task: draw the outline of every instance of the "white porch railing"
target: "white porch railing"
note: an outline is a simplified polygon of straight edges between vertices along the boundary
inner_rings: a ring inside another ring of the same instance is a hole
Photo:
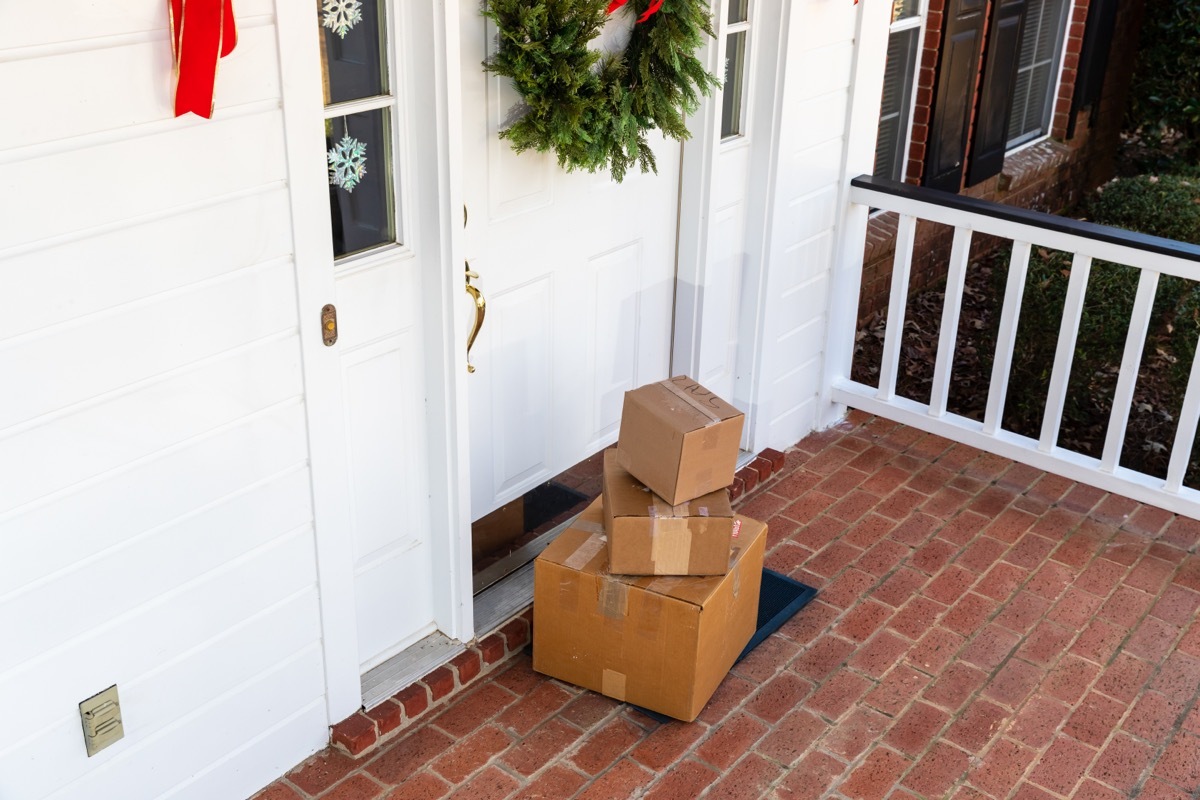
[[[1200,491],[1183,486],[1200,415],[1200,355],[1192,364],[1165,480],[1119,466],[1139,367],[1160,274],[1200,279],[1200,247],[880,179],[864,176],[852,180],[851,203],[900,214],[878,388],[851,380],[849,362],[832,382],[832,400],[1091,485],[1200,519]],[[1059,447],[1057,443],[1090,269],[1094,259],[1137,268],[1140,276],[1101,456],[1096,458]],[[1023,293],[1031,250],[1035,245],[1074,254],[1043,420],[1038,439],[1006,431],[1001,425]],[[974,233],[993,235],[1013,242],[984,419],[980,422],[947,411],[958,326],[971,241]],[[954,229],[930,401],[925,405],[896,395],[896,387],[917,220],[939,222]]]

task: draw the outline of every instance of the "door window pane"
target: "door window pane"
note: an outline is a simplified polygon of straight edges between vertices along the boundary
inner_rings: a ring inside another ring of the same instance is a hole
[[[722,114],[721,131],[722,139],[743,134],[742,113],[747,31],[740,31],[727,36],[724,84],[722,92]]]
[[[733,24],[747,21],[748,17],[748,12],[749,0],[728,0],[728,23]]]
[[[384,0],[316,0],[321,28],[321,50],[325,105],[378,96],[387,92]]]
[[[919,13],[919,4],[918,0],[893,0],[892,22],[896,22],[905,19],[916,17]]]
[[[389,109],[380,109],[327,119],[326,124],[327,161],[329,176],[329,191],[335,256],[348,255],[395,240],[395,218],[392,187],[390,142],[391,138]]]

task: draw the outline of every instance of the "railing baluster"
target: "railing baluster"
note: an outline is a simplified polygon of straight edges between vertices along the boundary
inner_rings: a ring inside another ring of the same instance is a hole
[[[1159,278],[1159,273],[1144,268],[1141,272],[1113,401],[1100,467],[1105,472],[1113,472],[1118,465],[1123,446],[1133,396]]]
[[[916,218],[909,215],[899,215],[889,301],[887,322],[882,357],[878,397],[883,401],[891,400],[895,393],[910,279],[913,247],[915,238]]]
[[[1012,250],[996,346],[983,430],[986,435],[993,436],[1000,429],[1013,357],[1020,309],[1024,290],[1031,250],[1031,244],[1027,242],[1014,242]]]
[[[1045,411],[1038,448],[1044,452],[1050,452],[1056,447],[1083,307],[1083,302],[1092,261],[1091,257],[1076,253],[1072,264]]]
[[[936,417],[945,416],[956,341],[972,233],[971,229],[966,227],[955,227],[947,278],[937,354],[930,401],[929,414]]]
[[[1200,342],[1198,342],[1196,354],[1193,359],[1188,382],[1179,416],[1179,420],[1172,448],[1164,490],[1177,494],[1181,489],[1188,467],[1200,417]]]

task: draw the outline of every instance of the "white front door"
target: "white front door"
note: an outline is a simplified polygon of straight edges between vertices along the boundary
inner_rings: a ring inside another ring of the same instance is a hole
[[[301,59],[284,64],[292,81],[305,74],[312,98],[296,89],[289,99],[289,138],[295,147],[292,195],[298,234],[297,256],[306,334],[317,333],[317,303],[336,305],[337,341],[326,346],[307,344],[306,370],[326,635],[339,641],[326,655],[339,661],[339,681],[370,669],[436,630],[462,636],[462,621],[457,614],[453,561],[455,526],[448,499],[454,457],[449,454],[445,369],[442,243],[438,180],[439,133],[435,124],[436,86],[429,81],[435,4],[396,0],[364,0],[361,5],[306,4],[303,25],[297,17],[293,35],[306,43],[320,42],[320,70],[303,68]]]
[[[519,98],[507,79],[484,73],[480,65],[495,45],[495,28],[480,15],[477,3],[465,1],[462,6],[464,197],[466,204],[466,253],[486,301],[486,319],[470,356],[478,371],[469,376],[472,517],[476,519],[616,441],[624,391],[669,376],[674,291],[680,157],[680,144],[651,135],[659,174],[631,171],[619,185],[605,173],[565,173],[550,154],[515,154],[497,135]]]

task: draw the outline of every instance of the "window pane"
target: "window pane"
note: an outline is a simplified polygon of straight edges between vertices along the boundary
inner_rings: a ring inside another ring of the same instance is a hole
[[[384,34],[384,0],[317,0],[318,18],[321,29],[321,50],[325,105],[376,96],[387,92],[386,49]]]
[[[728,23],[733,24],[746,21],[748,18],[748,12],[749,0],[728,0],[729,5],[728,12]]]
[[[395,232],[391,165],[389,112],[386,108],[334,118],[326,121],[327,155],[331,215],[335,256],[343,256],[395,241]]]
[[[1062,45],[1065,34],[1067,3],[1063,0],[1027,0],[1027,5],[1009,122],[1008,145],[1012,147],[1048,132],[1053,108],[1053,92]]]
[[[915,17],[919,14],[919,5],[918,0],[893,0],[893,5],[891,21],[894,22],[904,19]]]
[[[722,114],[721,131],[722,139],[743,134],[742,116],[743,93],[746,41],[747,32],[741,31],[727,36],[724,86],[722,92]]]

